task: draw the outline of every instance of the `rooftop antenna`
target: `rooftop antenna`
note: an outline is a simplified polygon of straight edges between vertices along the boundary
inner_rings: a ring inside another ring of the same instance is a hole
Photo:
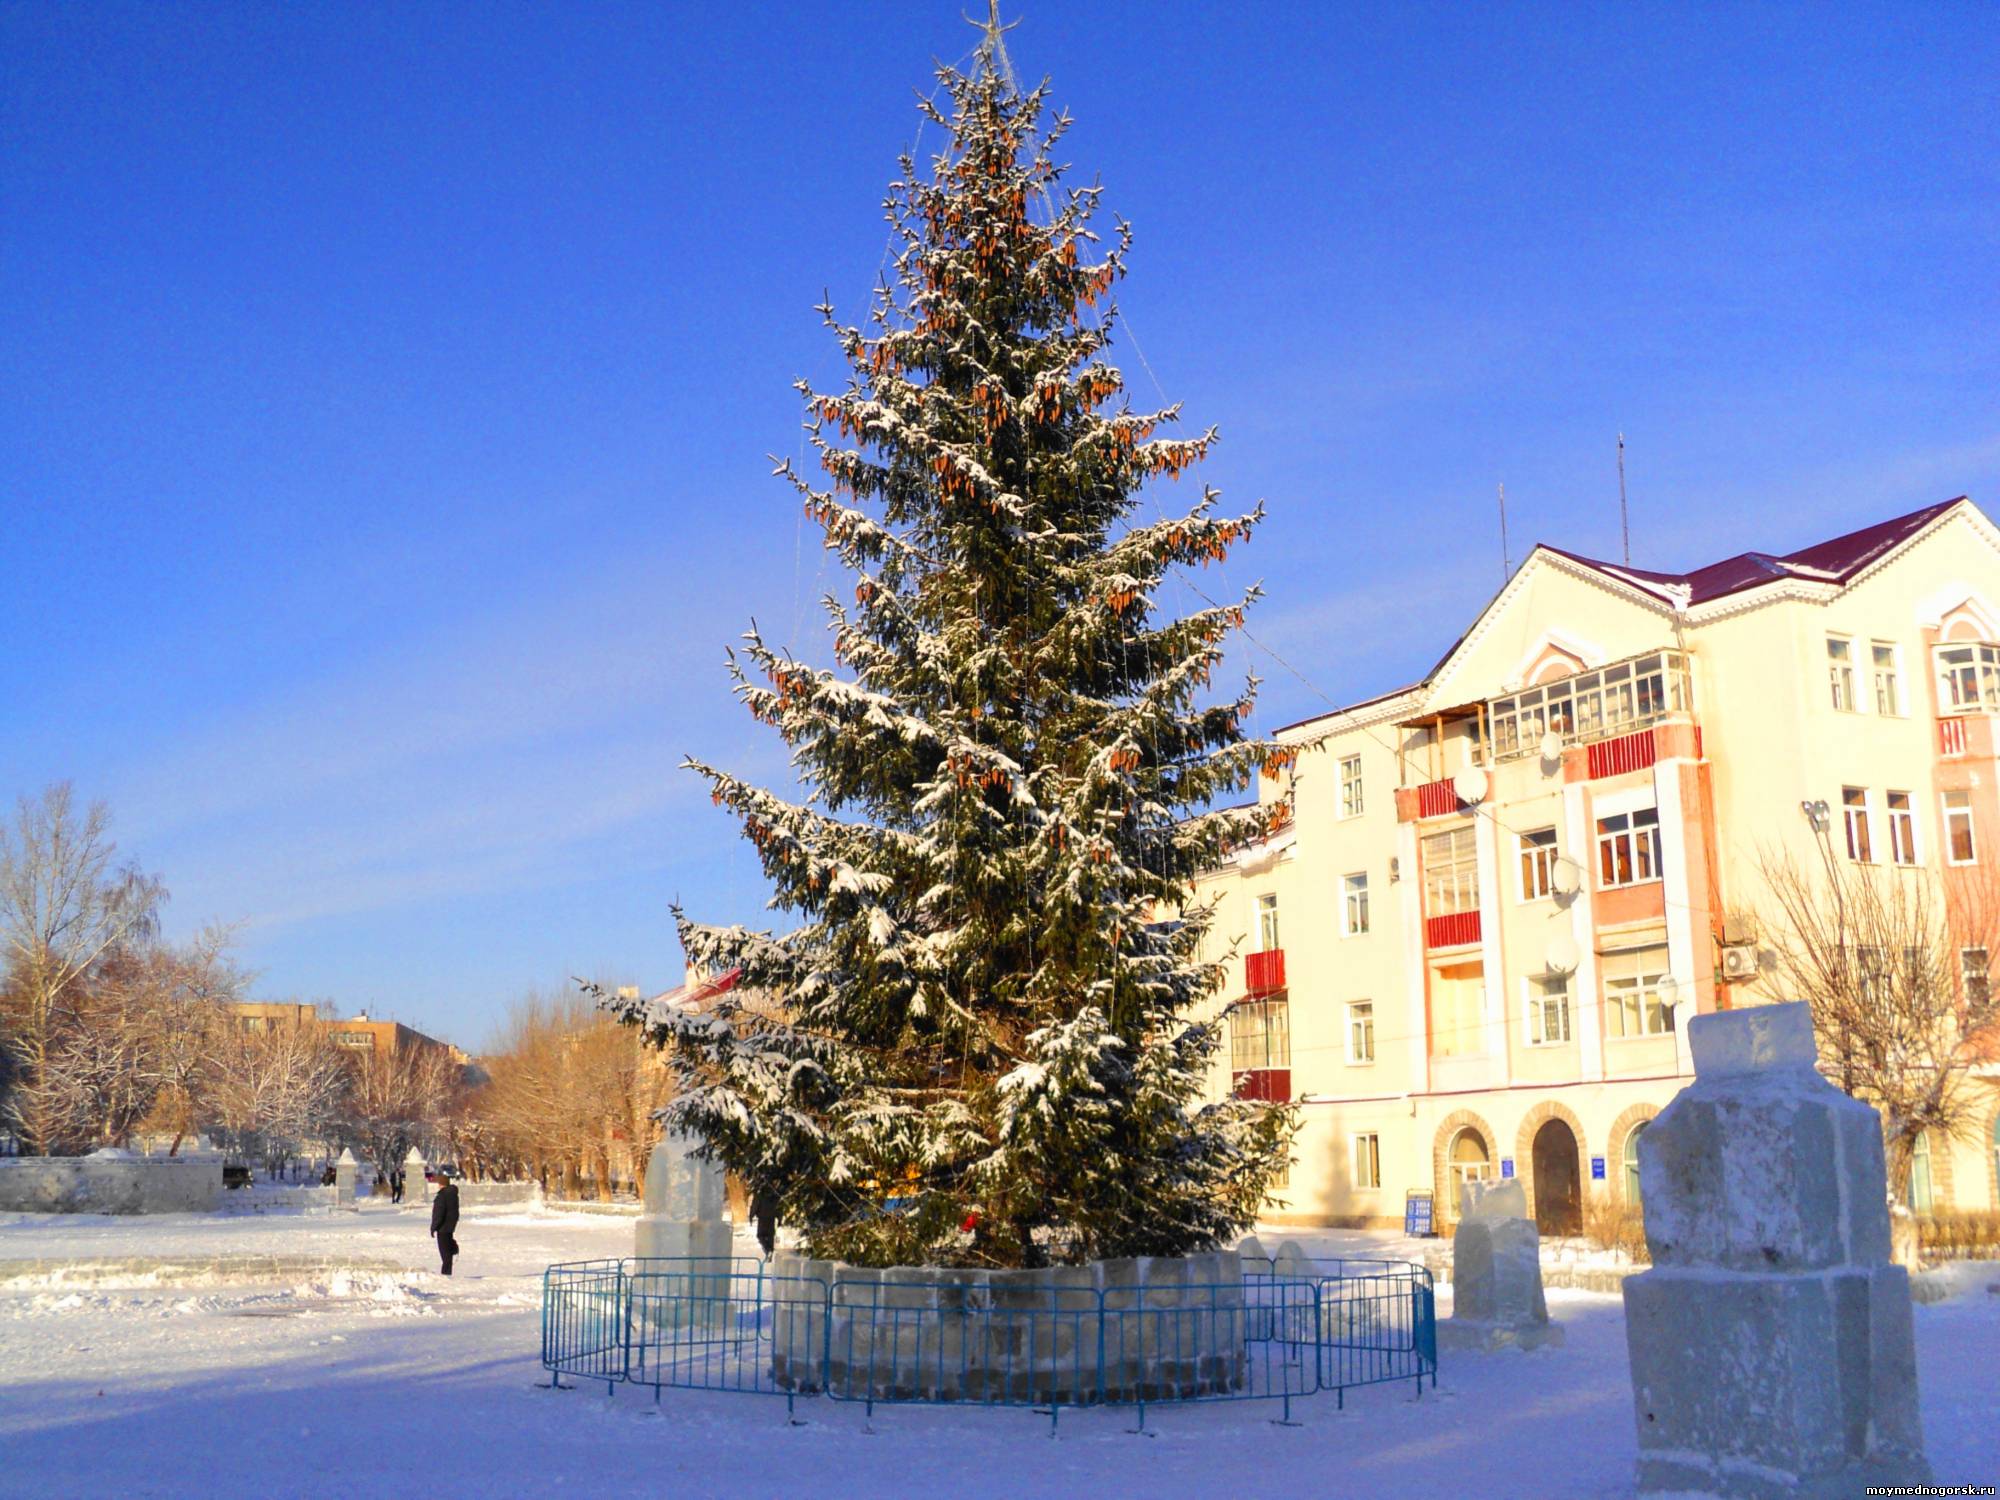
[[[1623,560],[1625,566],[1630,567],[1630,544],[1625,472],[1625,440],[1622,431],[1617,435],[1617,456]]]
[[[1498,497],[1500,530],[1503,558],[1503,586],[1511,576],[1511,563],[1507,527],[1504,482],[1498,484]]]
[[[967,23],[984,32],[984,39],[975,51],[991,70],[1000,75],[1015,92],[1019,93],[1019,85],[1009,56],[1004,45],[1003,34],[1019,26],[1020,20],[1003,25],[1000,20],[997,0],[989,0],[989,15],[984,21],[961,13]]]

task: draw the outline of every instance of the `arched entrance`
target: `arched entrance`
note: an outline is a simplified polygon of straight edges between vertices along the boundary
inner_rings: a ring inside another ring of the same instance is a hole
[[[1478,1131],[1468,1127],[1460,1130],[1453,1140],[1447,1154],[1447,1161],[1451,1185],[1451,1207],[1454,1215],[1463,1216],[1464,1187],[1467,1182],[1487,1180],[1491,1174],[1490,1158],[1484,1141]]]
[[[1535,1219],[1543,1235],[1574,1235],[1582,1231],[1580,1159],[1576,1137],[1567,1123],[1559,1118],[1550,1118],[1538,1129],[1533,1140],[1532,1159]]]

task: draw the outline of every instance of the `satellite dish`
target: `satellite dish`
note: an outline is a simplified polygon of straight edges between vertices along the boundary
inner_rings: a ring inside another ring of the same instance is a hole
[[[1560,763],[1564,746],[1561,736],[1553,730],[1544,734],[1540,743],[1540,758],[1545,763]]]
[[[1576,860],[1568,856],[1559,856],[1554,863],[1551,876],[1552,888],[1557,895],[1566,897],[1575,895],[1582,887],[1582,869]]]
[[[1580,954],[1574,939],[1566,934],[1558,934],[1549,941],[1545,956],[1545,965],[1549,972],[1565,975],[1575,972],[1580,960]]]
[[[1661,975],[1655,986],[1655,991],[1663,1005],[1670,1009],[1675,1007],[1678,1000],[1680,987],[1678,982],[1671,973]]]
[[[1463,803],[1474,804],[1481,802],[1487,795],[1487,778],[1485,772],[1473,766],[1465,766],[1453,776],[1453,787],[1458,800]]]

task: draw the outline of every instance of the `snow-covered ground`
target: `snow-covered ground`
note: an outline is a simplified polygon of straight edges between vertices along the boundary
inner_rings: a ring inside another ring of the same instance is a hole
[[[457,1276],[437,1276],[423,1208],[368,1204],[357,1214],[131,1218],[0,1216],[0,1496],[724,1496],[1336,1495],[1601,1497],[1630,1495],[1634,1445],[1621,1304],[1617,1297],[1557,1292],[1549,1299],[1568,1341],[1531,1354],[1446,1355],[1437,1388],[1417,1399],[1406,1383],[1350,1393],[1345,1413],[1327,1395],[1294,1404],[1298,1428],[1275,1427],[1276,1406],[1257,1403],[1149,1409],[1150,1438],[1130,1435],[1130,1411],[1067,1412],[1052,1442],[1046,1420],[1022,1411],[891,1408],[805,1403],[795,1427],[775,1399],[669,1391],[657,1408],[648,1389],[550,1391],[537,1361],[539,1274],[546,1262],[630,1253],[630,1218],[499,1209],[467,1212]],[[1954,1299],[1915,1310],[1926,1432],[1938,1481],[2000,1482],[2000,1296],[1987,1294],[2000,1266],[1963,1268]],[[1310,1237],[1315,1254],[1393,1254],[1396,1237],[1344,1234]],[[173,1260],[166,1275],[131,1260]],[[21,1261],[81,1263],[65,1271]]]

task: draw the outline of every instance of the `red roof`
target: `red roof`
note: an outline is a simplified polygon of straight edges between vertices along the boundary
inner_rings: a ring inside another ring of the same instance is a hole
[[[1700,604],[1764,584],[1789,579],[1843,584],[1858,572],[1916,534],[1937,517],[1966,499],[1962,496],[1783,555],[1748,551],[1682,574],[1657,572],[1601,561],[1544,545],[1544,549],[1610,576],[1660,593],[1683,587],[1690,591],[1690,604]]]

